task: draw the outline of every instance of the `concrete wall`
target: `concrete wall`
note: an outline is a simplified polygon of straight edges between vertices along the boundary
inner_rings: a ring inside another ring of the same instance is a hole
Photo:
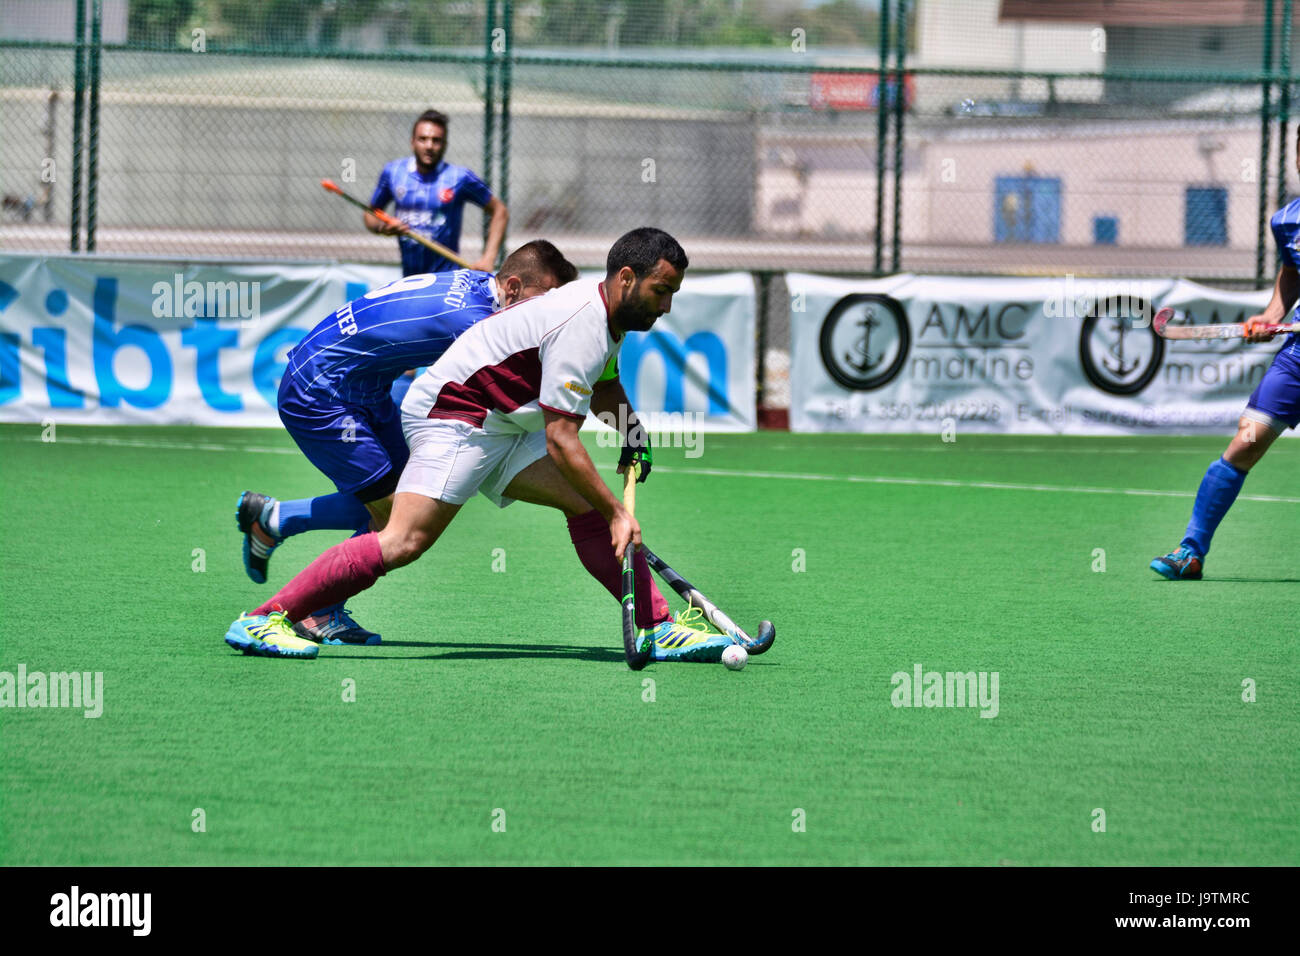
[[[1064,245],[1093,245],[1093,216],[1117,217],[1119,246],[1177,248],[1183,245],[1186,187],[1217,186],[1228,190],[1227,227],[1229,249],[1254,249],[1258,224],[1258,129],[1250,122],[1208,131],[1201,125],[1111,123],[1022,125],[1019,129],[916,130],[909,138],[904,164],[903,238],[908,243],[945,244],[989,244],[995,240],[995,180],[1000,176],[1034,175],[1061,179],[1060,242]],[[845,163],[817,163],[817,158],[844,146],[808,134],[765,134],[756,198],[758,231],[776,235],[817,237],[873,234],[876,181],[874,148],[862,148],[856,170]]]

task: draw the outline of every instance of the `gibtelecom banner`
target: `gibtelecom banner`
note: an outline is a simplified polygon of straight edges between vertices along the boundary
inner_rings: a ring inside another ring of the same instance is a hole
[[[1232,433],[1243,407],[1282,343],[1249,344],[1242,340],[1164,340],[1151,330],[1150,317],[1166,305],[1194,324],[1239,322],[1263,309],[1271,292],[1229,292],[1176,280],[1123,280],[923,277],[904,274],[873,281],[856,281],[790,273],[787,278],[792,300],[791,430],[799,431],[942,433],[946,428],[983,432],[1125,435],[1156,433]]]
[[[318,322],[347,302],[400,277],[397,267],[298,263],[210,264],[72,256],[54,257],[0,256],[0,421],[82,424],[191,424],[237,426],[278,426],[276,395],[287,352]],[[753,429],[756,418],[753,381],[755,310],[753,283],[746,273],[687,279],[671,310],[650,334],[632,333],[621,351],[621,375],[634,404],[654,426],[657,416],[692,415],[693,426],[716,430]]]

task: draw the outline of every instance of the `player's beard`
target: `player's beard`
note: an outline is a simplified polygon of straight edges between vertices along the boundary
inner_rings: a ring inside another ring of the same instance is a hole
[[[437,168],[442,159],[444,151],[434,151],[430,154],[417,153],[416,158],[416,164],[418,169],[422,172],[427,173],[432,171]],[[427,164],[424,160],[425,155],[430,156]]]
[[[617,326],[625,331],[649,331],[659,316],[658,312],[653,307],[642,302],[626,301],[615,308],[612,315],[614,321]]]

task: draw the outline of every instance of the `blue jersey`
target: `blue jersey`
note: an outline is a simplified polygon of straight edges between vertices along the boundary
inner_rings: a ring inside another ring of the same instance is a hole
[[[368,405],[387,400],[394,380],[406,370],[432,364],[464,330],[499,309],[499,289],[490,273],[462,269],[450,272],[406,277],[370,292],[337,310],[315,327],[288,354],[280,396],[304,407],[324,405]]]
[[[395,203],[394,216],[415,230],[458,253],[464,203],[468,201],[483,207],[494,197],[486,184],[467,168],[443,162],[427,175],[419,171],[414,156],[388,162],[383,169],[371,199],[371,206],[383,209],[391,202]],[[457,266],[409,237],[399,237],[403,274],[410,275],[451,270]]]
[[[1296,199],[1273,215],[1270,222],[1279,256],[1284,264],[1300,270],[1300,199]],[[1293,332],[1286,340],[1282,351],[1289,351],[1293,357],[1300,358],[1300,338]],[[1297,321],[1296,310],[1293,305],[1291,314],[1281,321]]]

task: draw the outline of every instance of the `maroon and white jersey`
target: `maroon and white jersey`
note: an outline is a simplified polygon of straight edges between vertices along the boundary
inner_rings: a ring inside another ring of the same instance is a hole
[[[586,417],[595,385],[621,345],[611,334],[608,308],[599,279],[577,280],[514,305],[471,326],[411,386],[401,407],[405,415],[466,422],[491,434],[536,432],[544,429],[544,409],[581,420]]]

